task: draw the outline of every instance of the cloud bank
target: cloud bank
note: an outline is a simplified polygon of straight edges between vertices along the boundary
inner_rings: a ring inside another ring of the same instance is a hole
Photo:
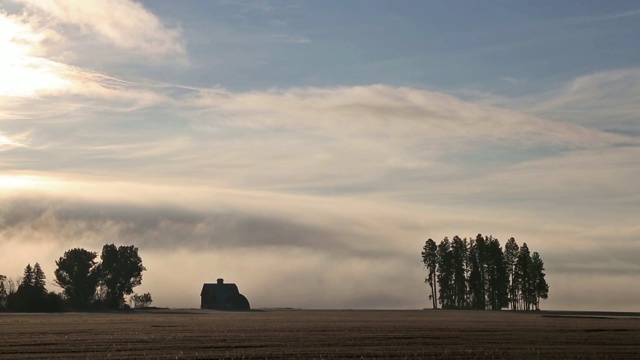
[[[513,214],[510,207],[499,210],[495,206],[485,209],[413,206],[401,202],[379,201],[359,197],[333,198],[273,193],[119,183],[63,183],[50,181],[46,187],[41,180],[34,188],[14,189],[11,196],[3,196],[0,210],[3,266],[16,275],[27,262],[40,261],[50,275],[55,260],[67,249],[80,246],[98,252],[104,243],[135,244],[139,247],[148,271],[140,291],[152,291],[159,306],[197,307],[197,292],[202,283],[220,277],[237,282],[257,307],[356,308],[421,308],[424,303],[423,272],[418,252],[427,236],[437,239],[455,234],[472,237],[477,230],[495,235],[504,241],[511,234],[543,254],[553,295],[545,308],[586,308],[597,301],[591,299],[586,303],[571,303],[583,291],[588,291],[611,309],[634,309],[634,297],[621,298],[615,293],[596,292],[605,283],[621,281],[639,271],[634,252],[637,227],[615,227],[605,223],[580,226],[575,219],[568,218],[553,222],[537,213]],[[566,287],[566,281],[574,281],[572,287]]]

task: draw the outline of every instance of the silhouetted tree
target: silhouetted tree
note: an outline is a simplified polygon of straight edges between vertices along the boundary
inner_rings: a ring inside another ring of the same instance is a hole
[[[437,278],[439,285],[439,299],[443,309],[450,309],[454,307],[453,296],[453,288],[454,270],[453,255],[451,249],[451,244],[448,238],[446,236],[438,246],[438,273]]]
[[[5,287],[7,294],[7,295],[11,295],[17,291],[18,285],[21,281],[21,278],[13,278],[7,277],[5,281]]]
[[[532,262],[530,252],[526,243],[523,243],[518,254],[516,261],[515,276],[520,295],[520,304],[519,309],[524,310],[531,310],[531,305],[534,301],[535,292],[531,282],[533,278],[531,274]]]
[[[470,266],[468,284],[469,282],[469,292],[471,301],[470,308],[479,310],[487,308],[487,294],[487,242],[481,234],[478,234],[471,244],[469,255],[469,262]]]
[[[424,283],[430,284],[433,307],[437,308],[438,301],[443,309],[487,309],[500,310],[509,306],[514,310],[524,310],[539,309],[540,300],[548,297],[549,287],[545,279],[544,265],[538,253],[531,255],[526,243],[519,247],[514,238],[508,239],[504,252],[498,239],[478,234],[475,239],[468,241],[455,235],[451,242],[446,236],[438,245],[431,239],[427,240],[422,250],[422,260],[428,273]]]
[[[46,285],[46,277],[44,273],[41,268],[40,263],[36,262],[33,269],[33,286],[34,290],[39,296],[43,296],[47,294]]]
[[[437,293],[437,279],[436,279],[438,259],[438,249],[436,244],[433,240],[429,238],[425,243],[422,253],[422,261],[424,266],[428,273],[428,275],[425,279],[425,283],[429,284],[431,291],[429,297],[432,301],[432,305],[434,309],[437,309],[437,300],[438,302]]]
[[[21,286],[24,288],[33,287],[34,283],[34,274],[33,269],[29,263],[24,269],[22,279],[19,286],[18,285],[18,290]]]
[[[104,289],[106,305],[110,308],[117,309],[125,305],[124,296],[133,293],[133,288],[141,284],[142,278],[142,272],[146,270],[138,253],[138,248],[133,246],[121,246],[117,247],[112,244],[108,244],[103,247],[101,255],[101,262],[98,266],[100,284]]]
[[[150,293],[145,293],[143,294],[134,294],[131,298],[134,304],[135,309],[136,308],[141,308],[148,307],[153,301]]]
[[[452,307],[459,309],[466,308],[467,291],[466,266],[468,255],[468,248],[466,240],[462,240],[459,236],[454,236],[451,245],[451,252],[453,271]]]
[[[22,279],[15,293],[9,294],[7,297],[7,306],[9,310],[16,311],[27,311],[31,312],[46,311],[46,300],[47,294],[45,278],[46,278],[38,262],[33,266],[33,269],[29,263],[25,268]]]
[[[7,277],[4,281],[4,287],[6,292],[5,305],[5,310],[13,310],[12,302],[12,298],[14,298],[14,294],[17,292],[18,286],[21,282],[21,278],[13,278]]]
[[[514,280],[516,260],[519,252],[519,247],[515,239],[512,236],[505,245],[505,250],[504,255],[505,259],[505,263],[507,270],[507,275],[509,279],[509,299],[510,305],[512,310],[516,310],[517,303],[518,297],[518,289],[516,285]]]
[[[475,241],[471,244],[469,257],[470,261],[470,269],[468,283],[469,283],[470,303],[470,308],[478,310],[485,308],[484,293],[484,285],[481,274],[483,270],[480,265],[478,257],[478,247]]]
[[[24,268],[22,279],[16,291],[9,299],[9,304],[12,311],[34,311],[36,306],[37,294],[34,288],[34,274],[32,266],[29,264]]]
[[[2,310],[6,310],[7,306],[7,296],[8,296],[5,284],[5,282],[7,279],[7,277],[3,275],[0,275],[0,311]]]
[[[509,286],[507,273],[503,251],[498,240],[490,236],[486,239],[487,247],[486,266],[487,270],[486,285],[489,305],[492,310],[500,310],[508,305],[508,288]]]
[[[64,300],[61,294],[53,292],[48,292],[50,293],[45,294],[43,306],[39,311],[52,312],[58,312],[64,310]]]
[[[547,299],[549,287],[545,279],[544,264],[540,256],[537,252],[534,252],[531,257],[531,273],[532,279],[531,281],[533,288],[535,296],[535,306],[536,310],[540,310],[540,299]]]
[[[61,287],[65,296],[72,308],[77,309],[86,309],[94,297],[98,285],[99,275],[97,271],[95,258],[97,254],[81,248],[75,248],[65,252],[63,256],[56,261],[57,268],[55,271],[56,278],[55,283]]]

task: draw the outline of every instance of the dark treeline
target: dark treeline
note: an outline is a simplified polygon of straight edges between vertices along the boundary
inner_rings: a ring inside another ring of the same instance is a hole
[[[544,264],[538,252],[531,253],[526,243],[519,247],[514,237],[508,240],[503,250],[498,239],[478,234],[476,238],[468,240],[455,236],[450,241],[446,236],[438,245],[431,239],[426,240],[422,253],[422,261],[428,274],[424,281],[430,286],[431,292],[429,296],[434,309],[440,307],[444,309],[483,309],[500,310],[504,308],[515,310],[540,310],[540,300],[548,297],[549,287],[545,279]]]
[[[46,277],[38,262],[33,267],[29,264],[25,267],[22,277],[14,280],[0,274],[0,311],[41,312],[78,310],[120,309],[127,306],[124,297],[133,293],[133,288],[141,284],[142,272],[146,270],[138,253],[138,248],[131,246],[117,246],[108,244],[103,247],[99,262],[96,261],[97,253],[80,248],[75,248],[67,251],[56,261],[55,278],[54,283],[62,288],[62,293],[49,292],[46,288]],[[150,293],[132,297],[134,303],[148,305],[151,301]]]

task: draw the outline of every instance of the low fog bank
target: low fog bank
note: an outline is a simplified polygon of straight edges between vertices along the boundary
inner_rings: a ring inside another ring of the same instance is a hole
[[[629,228],[609,234],[609,242],[603,243],[601,234],[596,230],[593,241],[576,227],[544,227],[534,219],[524,222],[495,221],[509,215],[487,214],[475,217],[470,213],[440,211],[436,209],[380,206],[368,199],[329,199],[261,194],[211,193],[178,197],[172,192],[161,191],[149,197],[155,201],[129,200],[108,195],[109,200],[96,198],[87,193],[85,197],[48,194],[4,197],[0,210],[0,273],[13,277],[19,276],[27,263],[40,262],[47,275],[49,290],[60,290],[53,285],[54,261],[70,248],[79,247],[98,252],[105,243],[138,245],[146,270],[138,293],[151,292],[156,306],[183,308],[198,307],[201,285],[219,278],[236,283],[254,307],[415,309],[429,307],[428,288],[423,282],[426,275],[420,261],[421,248],[428,237],[438,240],[446,236],[473,237],[478,231],[498,237],[503,245],[509,236],[515,236],[519,243],[527,242],[532,251],[539,251],[545,262],[551,297],[541,305],[543,309],[639,311],[640,289],[629,286],[639,267],[633,260],[639,251],[632,241]],[[517,228],[526,229],[529,237],[518,236]]]

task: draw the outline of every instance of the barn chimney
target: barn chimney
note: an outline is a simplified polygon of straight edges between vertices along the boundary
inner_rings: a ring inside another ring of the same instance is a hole
[[[217,284],[221,285],[222,283],[223,285],[223,280],[224,282],[223,278],[218,278],[217,280]]]

